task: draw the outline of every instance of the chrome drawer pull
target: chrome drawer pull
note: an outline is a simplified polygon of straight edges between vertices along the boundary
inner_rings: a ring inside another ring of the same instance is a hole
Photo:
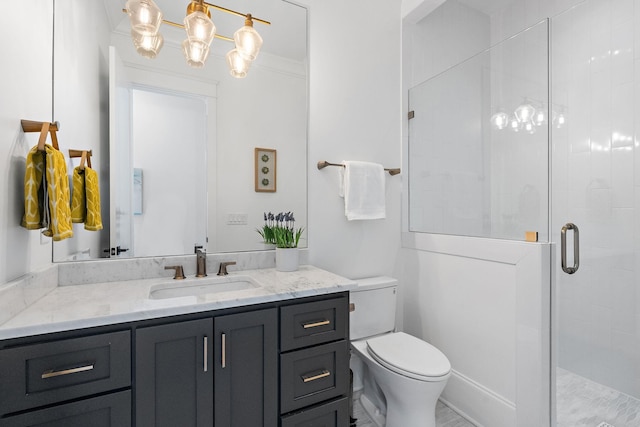
[[[95,365],[91,364],[75,368],[68,369],[62,370],[52,370],[44,372],[41,376],[42,379],[46,379],[61,376],[77,373],[93,370]]]
[[[204,336],[203,343],[204,350],[203,359],[204,359],[203,368],[204,372],[207,372],[208,370],[208,337],[206,336]]]
[[[222,332],[221,339],[221,366],[222,368],[226,368],[226,334]]]
[[[311,376],[307,375],[302,375],[301,378],[302,378],[304,383],[306,383],[320,379],[325,378],[331,375],[330,371],[326,370],[325,369],[322,373],[315,375]]]
[[[332,322],[329,320],[318,321],[320,322],[307,323],[303,324],[303,328],[306,329],[307,329],[321,326],[328,325]]]

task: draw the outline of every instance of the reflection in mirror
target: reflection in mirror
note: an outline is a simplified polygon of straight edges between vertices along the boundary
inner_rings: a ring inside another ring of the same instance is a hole
[[[409,111],[415,111],[415,118],[409,121],[409,231],[419,232],[523,240],[527,231],[538,231],[540,241],[548,241],[548,122],[538,119],[536,112],[549,113],[548,87],[548,41],[547,22],[543,22],[461,63],[410,89],[409,94]]]
[[[54,117],[63,124],[60,136],[61,149],[92,149],[93,167],[98,171],[104,229],[100,232],[85,231],[80,223],[74,225],[75,238],[54,244],[54,261],[102,258],[192,254],[194,245],[201,245],[211,253],[265,249],[256,230],[262,225],[264,211],[293,211],[300,226],[307,227],[306,159],[307,135],[307,12],[305,8],[284,0],[235,0],[232,5],[219,4],[272,22],[271,26],[255,23],[254,27],[265,41],[245,79],[231,77],[225,56],[234,43],[214,38],[204,68],[191,68],[186,63],[181,44],[186,37],[183,29],[161,25],[165,45],[153,60],[139,56],[133,44],[128,16],[121,11],[126,1],[102,0],[55,0]],[[277,151],[277,192],[255,192],[254,150],[257,146]],[[245,23],[243,18],[211,10],[218,34],[230,37]],[[168,21],[183,22],[188,0],[155,0]],[[78,162],[68,160],[68,170]],[[307,246],[305,233],[300,246]]]

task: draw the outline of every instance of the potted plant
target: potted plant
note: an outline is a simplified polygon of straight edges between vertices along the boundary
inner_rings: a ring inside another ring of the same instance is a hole
[[[257,230],[262,237],[265,243],[273,243],[276,247],[276,269],[279,271],[297,271],[299,263],[299,255],[297,247],[301,236],[304,230],[302,227],[295,229],[295,219],[292,212],[281,213],[274,215],[270,212],[264,214],[265,222],[262,228]]]

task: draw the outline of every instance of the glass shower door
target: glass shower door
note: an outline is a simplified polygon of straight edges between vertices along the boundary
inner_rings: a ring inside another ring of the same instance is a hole
[[[634,71],[634,13],[624,13],[627,2],[586,1],[551,20],[552,144],[552,196],[551,241],[558,243],[555,259],[553,300],[554,366],[553,374],[555,388],[552,392],[554,411],[552,423],[559,427],[599,426],[640,427],[640,191],[640,153],[635,134],[640,96],[640,74]]]

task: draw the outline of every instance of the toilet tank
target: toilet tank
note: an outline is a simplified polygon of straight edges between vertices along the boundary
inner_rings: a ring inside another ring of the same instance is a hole
[[[350,302],[355,305],[355,310],[350,313],[350,336],[351,340],[355,340],[380,334],[395,330],[396,302],[397,280],[393,278],[381,276],[354,280],[358,284],[357,288],[350,291]]]

